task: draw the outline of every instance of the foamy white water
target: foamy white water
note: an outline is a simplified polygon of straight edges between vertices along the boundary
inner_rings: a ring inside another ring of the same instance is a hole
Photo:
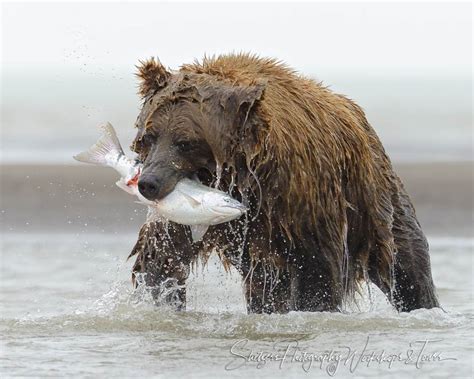
[[[126,262],[125,258],[134,241],[135,235],[39,234],[35,235],[5,234],[2,241],[1,377],[20,376],[34,376],[181,377],[279,377],[336,376],[395,377],[470,377],[472,373],[472,267],[473,239],[430,238],[434,278],[444,310],[420,310],[407,314],[399,314],[390,308],[380,292],[374,291],[370,302],[366,295],[344,313],[311,313],[295,312],[285,315],[246,315],[239,278],[235,274],[226,274],[216,259],[212,259],[206,268],[196,267],[188,283],[189,302],[187,312],[175,312],[165,307],[155,307],[145,289],[132,290],[130,280],[131,262]],[[365,362],[372,352],[386,360]],[[332,351],[332,362],[322,359]],[[411,360],[407,361],[409,350],[413,350]]]

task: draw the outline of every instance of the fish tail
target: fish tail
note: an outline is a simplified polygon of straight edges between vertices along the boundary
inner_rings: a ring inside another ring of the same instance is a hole
[[[118,156],[124,154],[116,133],[113,127],[109,122],[99,127],[103,130],[103,134],[99,140],[92,146],[88,150],[73,156],[74,159],[81,162],[99,165],[107,165],[106,156],[111,154],[115,154]]]

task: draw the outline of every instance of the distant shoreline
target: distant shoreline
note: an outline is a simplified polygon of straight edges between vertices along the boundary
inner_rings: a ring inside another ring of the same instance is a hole
[[[38,232],[58,233],[82,231],[96,233],[137,232],[145,217],[145,207],[134,202],[134,198],[117,188],[114,184],[118,177],[114,170],[84,165],[46,165],[4,164],[0,166],[1,212],[1,232],[33,233]],[[419,220],[426,234],[441,236],[473,237],[474,224],[473,220],[474,198],[473,172],[474,162],[437,162],[423,163],[394,163],[395,170],[402,180],[415,206]]]

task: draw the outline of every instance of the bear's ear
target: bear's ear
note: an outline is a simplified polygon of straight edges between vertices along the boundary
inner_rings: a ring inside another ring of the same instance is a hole
[[[152,57],[149,59],[144,61],[140,61],[140,65],[137,66],[138,71],[136,75],[140,78],[139,94],[144,98],[151,90],[155,91],[160,89],[166,86],[170,77],[171,77],[171,73],[166,70],[159,60]]]
[[[234,86],[225,90],[220,99],[220,105],[227,114],[232,116],[237,127],[240,128],[244,126],[252,109],[258,101],[262,99],[266,86],[266,82],[261,81],[253,85],[245,86]]]

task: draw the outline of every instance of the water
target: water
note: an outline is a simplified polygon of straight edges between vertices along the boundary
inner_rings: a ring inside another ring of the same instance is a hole
[[[399,314],[390,308],[380,292],[373,290],[373,302],[364,295],[344,313],[309,313],[295,312],[284,315],[246,315],[239,279],[235,273],[226,274],[216,259],[212,258],[206,268],[196,267],[188,282],[189,296],[188,311],[178,313],[164,307],[155,308],[145,288],[132,291],[130,283],[130,270],[132,263],[124,260],[134,241],[135,235],[47,234],[9,234],[2,237],[1,366],[2,377],[19,376],[38,376],[177,377],[188,376],[202,378],[217,377],[328,377],[330,373],[338,377],[360,376],[369,377],[472,377],[472,279],[473,240],[468,238],[430,238],[434,278],[444,310],[420,310],[407,314]],[[357,362],[362,355],[366,359],[371,353],[382,354],[383,349],[385,353],[385,362]],[[323,353],[333,349],[332,361],[320,361]],[[428,341],[422,355],[427,362],[417,361],[423,342]],[[405,362],[409,349],[414,350],[411,363]],[[288,349],[284,360],[275,355]],[[395,360],[389,365],[395,354],[400,354],[402,361]],[[244,360],[251,350],[252,362]]]

